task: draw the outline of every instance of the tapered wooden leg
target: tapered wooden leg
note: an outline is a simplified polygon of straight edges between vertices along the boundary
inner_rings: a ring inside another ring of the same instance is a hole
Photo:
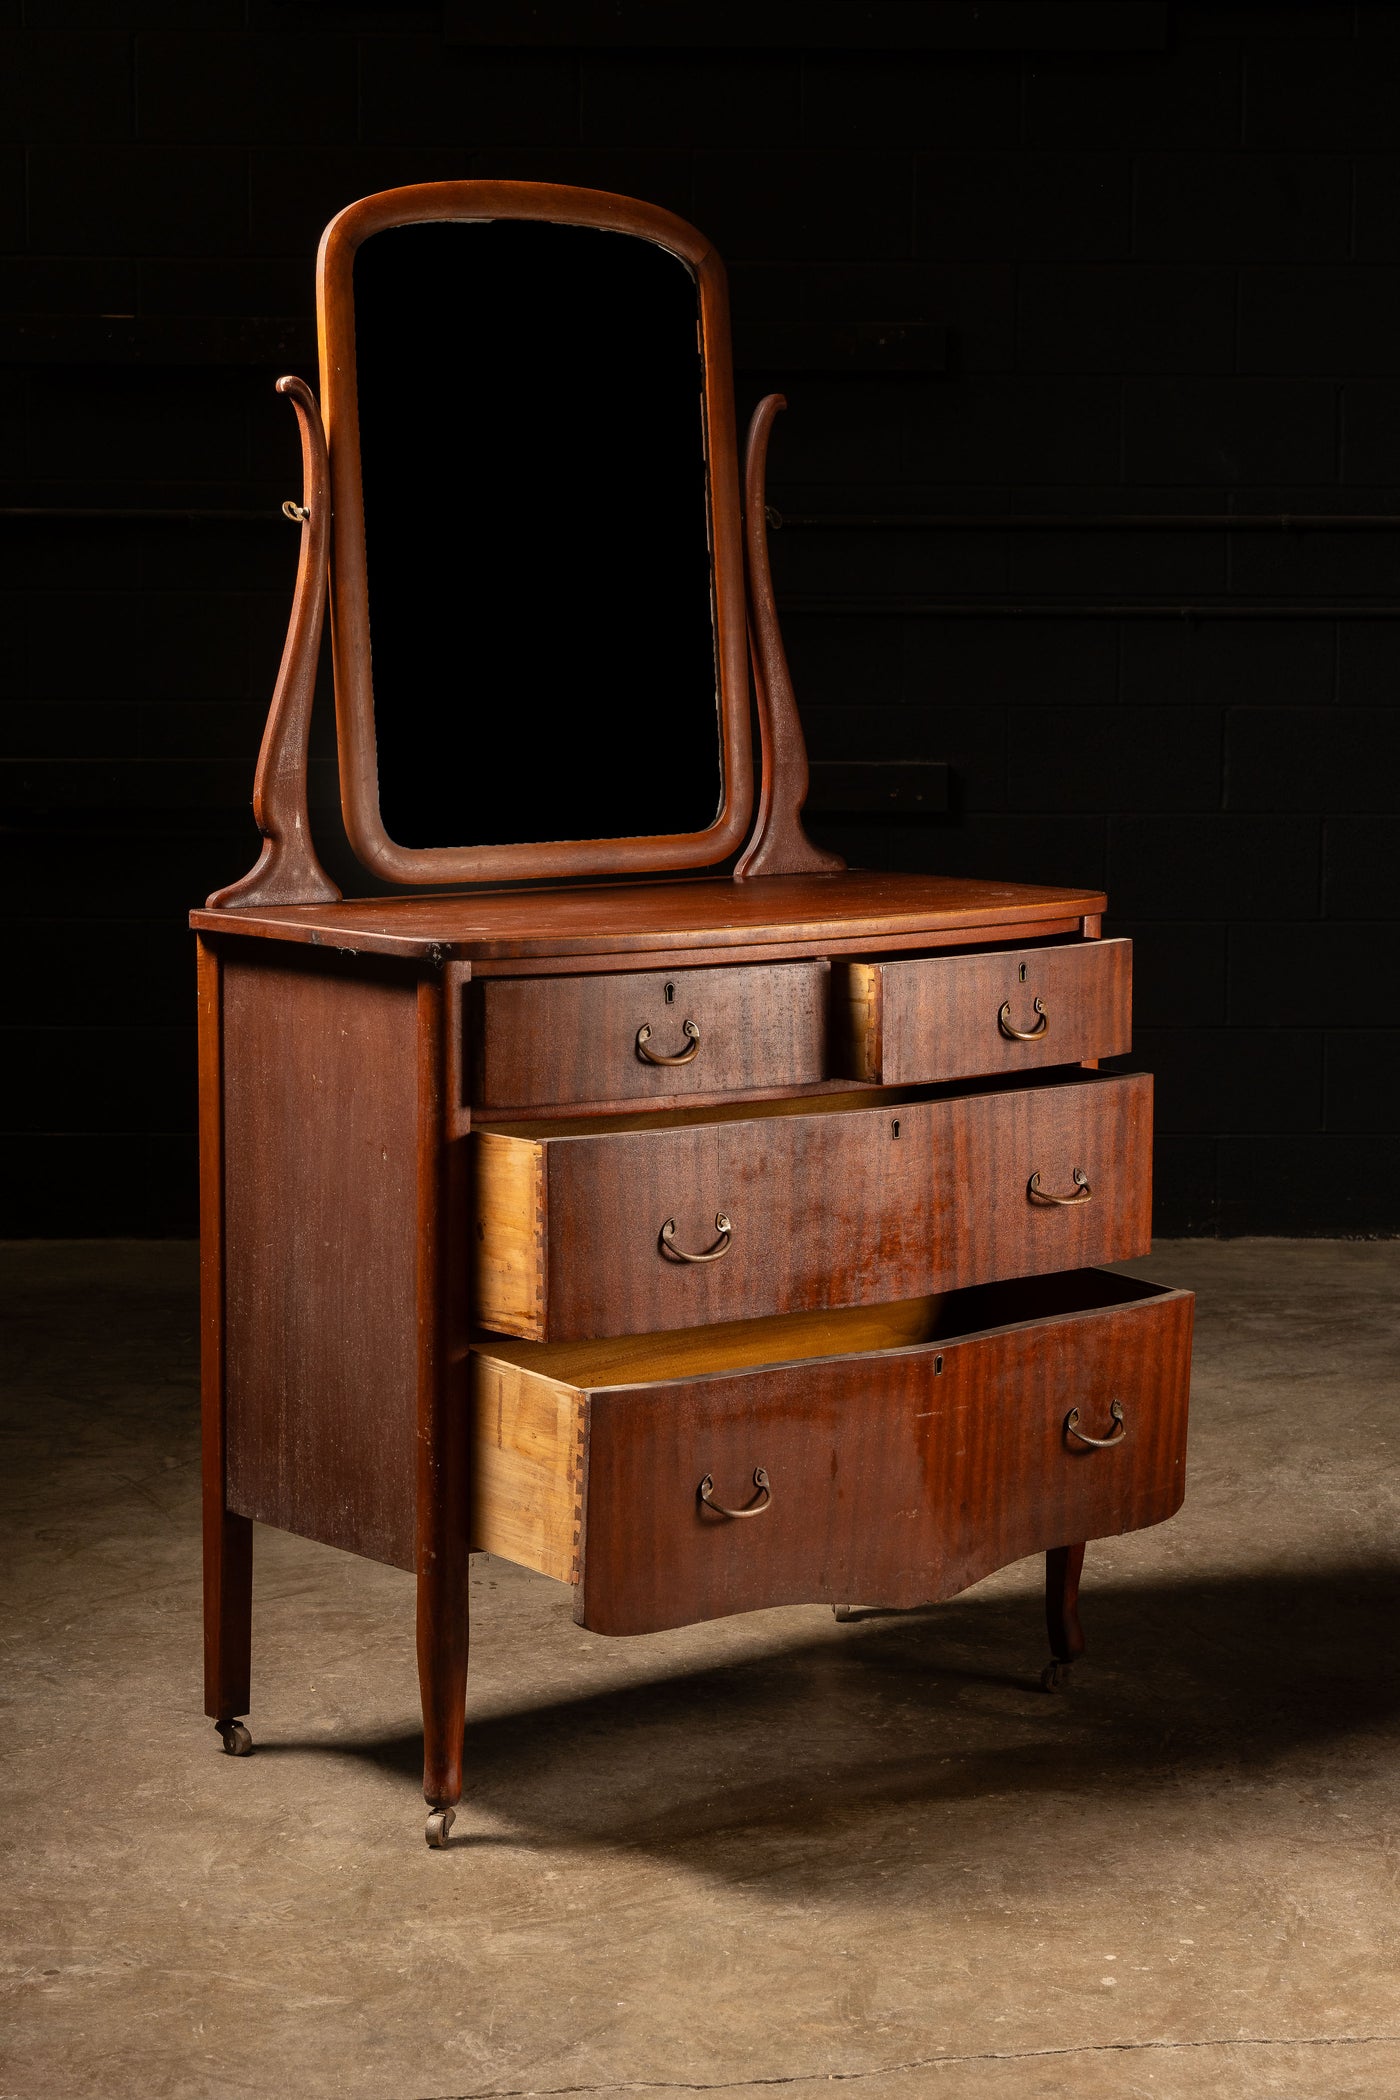
[[[221,965],[216,951],[202,938],[197,952],[201,1241],[201,1368],[205,1712],[214,1719],[225,1750],[239,1756],[252,1750],[251,1735],[240,1719],[250,1708],[252,1560],[252,1521],[227,1509],[227,1404],[224,1339],[222,984]]]
[[[246,1745],[228,1732],[229,1725],[250,1711],[252,1566],[252,1523],[222,1508],[221,1481],[206,1481],[204,1520],[204,1625],[205,1713],[216,1721],[226,1747],[237,1755]]]
[[[466,1352],[465,1254],[458,1238],[466,1210],[465,1145],[453,1132],[451,997],[440,971],[420,982],[418,1001],[419,1132],[417,1289],[418,1297],[417,1653],[424,1732],[424,1794],[430,1811],[425,1834],[430,1848],[444,1848],[461,1793],[469,1635],[469,1535]]]
[[[466,1541],[460,1554],[449,1553],[418,1572],[417,1647],[424,1734],[424,1795],[430,1810],[428,1843],[445,1843],[454,1808],[461,1796],[469,1638]]]
[[[1085,1642],[1078,1612],[1078,1594],[1086,1547],[1081,1543],[1049,1550],[1046,1555],[1046,1623],[1053,1658],[1041,1678],[1045,1690],[1053,1689],[1073,1662],[1084,1653]]]

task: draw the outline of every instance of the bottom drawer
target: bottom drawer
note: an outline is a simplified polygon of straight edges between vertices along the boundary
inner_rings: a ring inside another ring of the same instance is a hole
[[[1031,1552],[1146,1526],[1169,1517],[1182,1503],[1193,1295],[1102,1271],[1082,1270],[889,1305],[590,1343],[534,1344],[489,1337],[472,1350],[473,1546],[577,1584],[576,1618],[598,1633],[639,1633],[786,1602],[854,1602],[905,1607],[950,1596],[995,1569]]]

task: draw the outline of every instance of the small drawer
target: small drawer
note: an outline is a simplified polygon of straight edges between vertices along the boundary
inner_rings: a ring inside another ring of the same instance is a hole
[[[827,1030],[829,967],[824,959],[788,963],[587,976],[483,979],[471,985],[472,1042],[470,1091],[473,1107],[488,1112],[592,1107],[661,1106],[718,1095],[772,1092],[821,1082],[828,1077]]]
[[[864,1094],[751,1108],[692,1109],[663,1121],[638,1117],[476,1129],[470,1139],[475,1207],[473,1317],[478,1325],[535,1340],[572,1340],[899,1299],[1006,1277],[1028,1276],[1143,1254],[1150,1245],[1152,1082],[1130,1074],[930,1099],[887,1093],[876,1107]]]
[[[840,1076],[895,1085],[937,1082],[1088,1061],[1127,1052],[1131,1047],[1131,941],[1115,938],[990,953],[937,955],[882,961],[844,961],[833,964],[834,1065]]]
[[[577,1585],[576,1618],[598,1633],[639,1633],[786,1602],[855,1602],[905,1608],[949,1596],[1024,1554],[1159,1523],[1182,1503],[1193,1302],[1191,1294],[1090,1270],[851,1312],[784,1319],[620,1342],[549,1346],[482,1339],[472,1350],[472,1545]]]

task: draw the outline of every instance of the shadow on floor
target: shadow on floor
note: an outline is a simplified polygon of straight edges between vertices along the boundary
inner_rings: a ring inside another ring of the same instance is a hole
[[[849,1868],[851,1847],[828,1844],[840,1824],[854,1840],[900,1805],[987,1801],[999,1795],[1016,1816],[1056,1798],[1067,1823],[1124,1789],[1175,1787],[1192,1796],[1288,1770],[1306,1787],[1348,1742],[1355,1758],[1400,1724],[1400,1563],[1190,1578],[1177,1583],[1085,1589],[1084,1618],[1091,1651],[1064,1691],[1040,1690],[1041,1636],[1033,1599],[975,1594],[909,1614],[872,1615],[764,1658],[686,1672],[468,1723],[466,1822],[485,1814],[497,1834],[459,1832],[455,1843],[580,1844],[693,1857],[697,1871],[742,1880],[753,1876],[757,1842],[766,1872],[812,1887]],[[421,1735],[409,1730],[387,1736],[259,1743],[260,1755],[343,1755],[398,1773],[415,1792],[421,1771]],[[820,1848],[799,1842],[820,1829]]]

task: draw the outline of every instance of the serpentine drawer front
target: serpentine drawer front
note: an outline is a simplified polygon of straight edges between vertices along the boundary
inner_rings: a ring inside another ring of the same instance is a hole
[[[663,1104],[726,1093],[754,1094],[813,1084],[828,1077],[827,1024],[829,969],[824,959],[773,964],[587,976],[482,979],[470,988],[474,1045],[472,1094],[475,1107],[494,1110]]]
[[[838,1048],[835,1069],[853,1078],[903,1085],[1013,1072],[1122,1054],[1131,1048],[1131,941],[1116,938],[996,952],[833,964],[833,1000]]]
[[[471,1137],[475,1202],[473,1300],[478,1325],[535,1340],[576,1340],[898,1299],[1011,1276],[1028,1276],[1145,1254],[1150,1244],[1152,1080],[1132,1074],[930,1099],[852,1095],[812,1113],[806,1102],[683,1111],[667,1121],[635,1118],[477,1130]]]
[[[1190,1293],[1084,1270],[879,1308],[568,1347],[482,1340],[472,1349],[472,1544],[577,1585],[576,1618],[598,1633],[639,1633],[782,1602],[850,1602],[905,1607],[946,1597],[1021,1555],[1163,1521],[1181,1505],[1193,1302]]]

